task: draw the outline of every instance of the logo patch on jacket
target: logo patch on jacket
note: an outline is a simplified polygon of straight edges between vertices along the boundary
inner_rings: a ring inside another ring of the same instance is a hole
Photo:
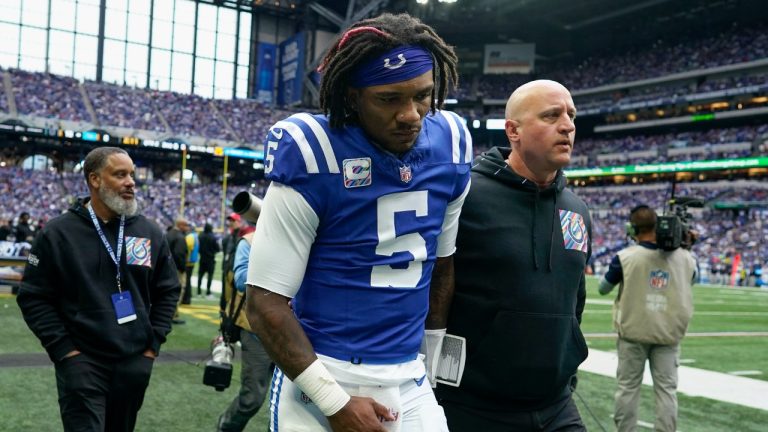
[[[126,263],[129,265],[137,265],[151,267],[151,240],[146,238],[126,236]]]
[[[560,209],[559,213],[564,241],[564,245],[565,249],[577,250],[586,253],[588,249],[588,244],[589,238],[583,216],[579,213]]]

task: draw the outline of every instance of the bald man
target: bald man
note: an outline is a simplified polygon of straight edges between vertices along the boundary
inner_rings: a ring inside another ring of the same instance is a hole
[[[466,337],[467,363],[459,387],[439,385],[436,391],[447,417],[450,430],[517,431],[577,431],[585,429],[572,396],[577,368],[587,356],[587,348],[580,326],[585,300],[585,268],[590,255],[591,220],[585,203],[568,189],[562,169],[569,164],[574,141],[576,109],[569,91],[556,81],[539,80],[527,83],[515,90],[507,102],[505,131],[511,148],[495,147],[475,159],[472,170],[472,186],[460,218],[455,265],[456,289],[448,321],[447,333]]]

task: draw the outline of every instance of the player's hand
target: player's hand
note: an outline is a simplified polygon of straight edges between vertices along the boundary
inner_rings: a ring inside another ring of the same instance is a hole
[[[385,432],[386,430],[381,421],[395,421],[394,417],[390,412],[388,408],[369,397],[358,397],[352,396],[349,402],[339,411],[333,415],[328,417],[333,432]]]

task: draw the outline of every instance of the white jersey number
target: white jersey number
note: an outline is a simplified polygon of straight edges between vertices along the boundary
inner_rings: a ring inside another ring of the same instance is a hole
[[[400,212],[415,212],[417,217],[427,216],[428,211],[428,191],[415,191],[389,194],[378,198],[377,203],[377,216],[378,244],[376,248],[376,255],[390,256],[398,252],[409,252],[414,258],[405,269],[395,269],[388,265],[373,266],[371,276],[371,286],[378,287],[398,287],[415,288],[422,276],[422,263],[427,257],[426,243],[423,237],[418,233],[411,233],[397,236],[395,228],[395,215]]]
[[[278,146],[278,141],[268,141],[266,150],[265,155],[265,163],[264,174],[268,174],[272,171],[274,162],[274,157],[269,150],[277,150]]]

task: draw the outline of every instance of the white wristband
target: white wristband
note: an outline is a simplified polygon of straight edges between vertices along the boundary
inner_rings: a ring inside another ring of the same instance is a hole
[[[424,359],[427,377],[432,387],[436,387],[435,375],[436,375],[442,348],[442,344],[447,332],[445,328],[441,329],[425,329],[425,334],[421,344],[420,353],[424,354],[425,358]]]
[[[331,416],[343,408],[351,398],[337,382],[324,366],[318,358],[292,381],[298,386],[315,404],[325,416]]]

